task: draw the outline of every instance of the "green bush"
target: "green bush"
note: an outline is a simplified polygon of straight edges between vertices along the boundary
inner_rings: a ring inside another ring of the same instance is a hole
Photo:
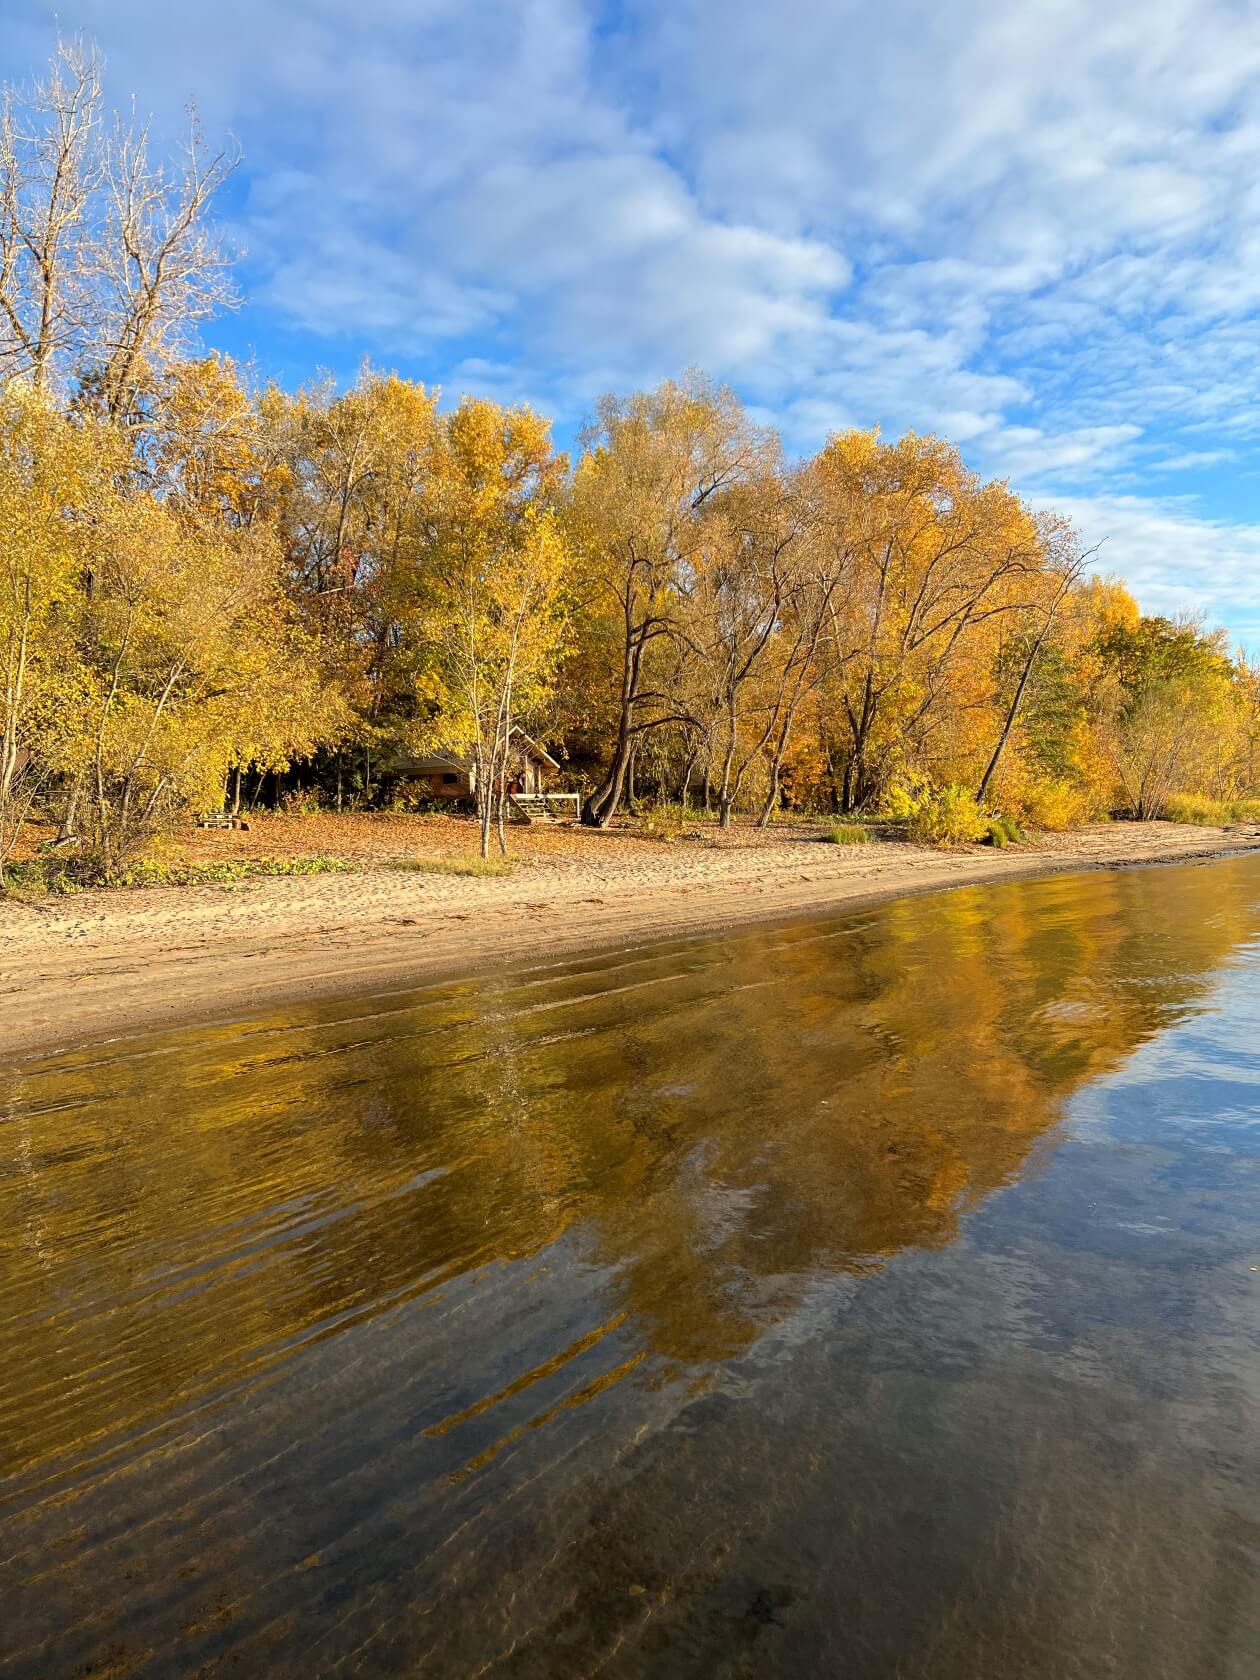
[[[5,871],[5,896],[20,900],[39,898],[52,894],[73,894],[83,890],[82,883],[67,867],[68,861],[64,856],[31,858],[7,864]]]
[[[870,842],[872,837],[869,831],[861,825],[852,823],[842,823],[832,827],[823,838],[828,843],[845,846],[865,844]]]
[[[1000,849],[1008,844],[1019,844],[1024,842],[1026,837],[1018,822],[1011,818],[995,815],[985,819],[987,833],[985,837],[990,844]]]

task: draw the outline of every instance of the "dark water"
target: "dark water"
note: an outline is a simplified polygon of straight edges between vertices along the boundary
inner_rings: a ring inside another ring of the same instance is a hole
[[[901,1680],[1254,1678],[1260,1663],[1260,858],[952,892],[834,921],[683,944],[75,1053],[0,1077],[0,1676],[74,1676],[866,1676]]]

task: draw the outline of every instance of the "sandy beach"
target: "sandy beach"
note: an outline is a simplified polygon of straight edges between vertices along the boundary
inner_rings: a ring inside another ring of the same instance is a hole
[[[761,921],[788,919],[925,891],[1052,873],[1203,858],[1260,847],[1260,828],[1210,829],[1160,823],[1099,825],[1016,848],[942,851],[889,841],[848,848],[820,843],[822,828],[798,827],[665,842],[617,831],[529,830],[513,834],[517,864],[507,877],[472,878],[401,871],[391,859],[436,853],[436,830],[422,818],[383,818],[354,830],[353,819],[330,819],[355,872],[246,880],[215,885],[87,892],[30,903],[0,902],[0,1056],[19,1058],[193,1022],[222,1020],[273,1005],[409,986],[601,948],[622,947]],[[198,840],[201,858],[290,854],[327,848],[325,831],[300,819],[274,818],[243,834],[208,835]]]

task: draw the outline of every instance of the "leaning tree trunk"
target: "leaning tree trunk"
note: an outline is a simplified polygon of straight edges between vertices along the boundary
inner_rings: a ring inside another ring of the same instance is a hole
[[[1027,686],[1041,649],[1048,634],[1052,620],[1049,616],[1034,643],[1024,664],[995,747],[977,788],[975,797],[977,804],[982,806],[1014,727]]]

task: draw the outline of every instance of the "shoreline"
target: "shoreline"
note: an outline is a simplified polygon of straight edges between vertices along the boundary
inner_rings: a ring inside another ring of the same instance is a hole
[[[635,839],[572,861],[539,857],[505,879],[450,877],[368,868],[353,874],[251,879],[232,885],[89,892],[49,904],[0,903],[0,1063],[18,1064],[88,1047],[198,1025],[218,1025],[272,1009],[469,980],[489,971],[805,918],[958,887],[1071,873],[1199,861],[1260,851],[1260,826],[1222,830],[1149,823],[1097,825],[1019,848],[937,851],[895,841],[848,848],[821,845],[810,832],[695,850]]]

